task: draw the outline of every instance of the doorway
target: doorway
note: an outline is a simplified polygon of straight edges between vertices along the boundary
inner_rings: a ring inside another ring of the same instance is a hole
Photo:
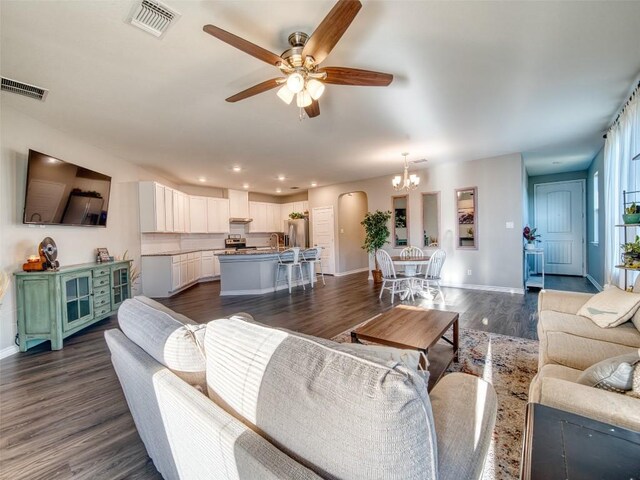
[[[335,275],[335,249],[334,226],[334,213],[333,206],[327,206],[325,207],[317,207],[312,209],[313,227],[313,244],[322,248],[322,254],[321,258],[323,271],[327,274]]]
[[[585,185],[584,179],[571,181],[548,183],[535,185],[534,200],[534,211],[536,226],[541,237],[541,247],[544,251],[545,273],[549,274],[562,275],[584,276],[585,254]]]
[[[364,226],[361,224],[368,210],[368,198],[366,192],[358,191],[340,195],[338,200],[338,272],[341,274],[353,273],[359,271],[368,270],[368,266],[369,258],[367,253],[362,247],[366,237]]]

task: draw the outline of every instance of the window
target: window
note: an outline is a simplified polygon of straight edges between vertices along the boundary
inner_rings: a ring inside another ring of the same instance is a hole
[[[592,224],[593,232],[592,236],[593,240],[593,244],[597,245],[599,242],[599,173],[600,172],[596,171],[593,178],[593,226]]]

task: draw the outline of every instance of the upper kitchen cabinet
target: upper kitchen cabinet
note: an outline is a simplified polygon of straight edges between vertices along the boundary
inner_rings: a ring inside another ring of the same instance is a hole
[[[173,189],[160,184],[156,182],[139,182],[140,227],[142,233],[158,232],[173,232],[173,217],[174,213],[173,204]]]
[[[188,210],[188,195],[185,194],[177,190],[173,190],[173,232],[184,233],[188,232],[187,224]]]
[[[229,209],[229,218],[246,218],[250,217],[249,207],[248,192],[244,191],[240,191],[228,189]]]
[[[225,233],[229,232],[230,203],[230,199],[207,197],[207,232],[212,233]]]
[[[189,232],[194,233],[208,233],[208,212],[207,197],[197,196],[188,196],[189,210]]]
[[[257,202],[250,202],[250,216],[253,220],[249,225],[249,231],[253,233],[262,233],[279,232],[283,231],[281,223],[281,205],[273,203]]]

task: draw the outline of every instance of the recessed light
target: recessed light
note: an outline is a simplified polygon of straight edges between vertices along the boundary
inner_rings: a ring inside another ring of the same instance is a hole
[[[282,189],[281,188],[277,188],[276,191],[277,193],[281,193],[282,191]]]
[[[249,188],[249,184],[245,183],[244,185],[243,183],[243,188],[246,189],[248,189]]]
[[[311,187],[317,187],[317,182],[311,182]]]
[[[206,178],[202,176],[198,178],[198,181],[201,182],[206,182]]]
[[[283,181],[286,179],[285,175],[278,175],[278,180]]]
[[[234,172],[241,172],[242,170],[243,169],[239,166],[233,166],[232,169]]]

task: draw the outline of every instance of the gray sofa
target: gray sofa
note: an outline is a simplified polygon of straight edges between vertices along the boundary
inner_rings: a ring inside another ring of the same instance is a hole
[[[142,296],[124,302],[118,314],[120,329],[108,330],[105,335],[115,369],[140,436],[157,469],[165,479],[314,479],[318,478],[467,479],[480,478],[495,423],[496,397],[493,388],[481,379],[463,374],[446,375],[429,395],[423,378],[402,362],[387,360],[370,353],[354,354],[347,346],[261,325],[242,315],[200,325]]]
[[[613,328],[601,328],[587,318],[576,314],[592,294],[547,290],[541,290],[538,300],[538,333],[540,344],[538,372],[530,385],[529,402],[540,403],[612,424],[640,431],[640,399],[617,393],[576,383],[579,377],[589,367],[608,358],[637,351],[640,347],[640,332],[631,321]],[[640,275],[634,286],[634,292],[640,293]]]

